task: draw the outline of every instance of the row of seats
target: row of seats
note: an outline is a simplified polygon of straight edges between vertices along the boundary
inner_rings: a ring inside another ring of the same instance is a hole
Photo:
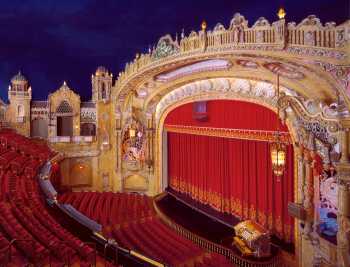
[[[119,224],[154,215],[154,211],[152,207],[152,200],[146,196],[138,194],[111,193],[111,192],[102,193],[96,192],[86,192],[82,193],[74,193],[64,194],[59,197],[59,202],[68,203],[85,215],[103,225],[112,225]],[[124,207],[121,209],[118,207]]]
[[[193,243],[189,240],[182,237],[161,221],[154,210],[153,205],[152,198],[140,194],[130,193],[113,193],[109,192],[105,193],[93,192],[72,192],[61,195],[58,200],[63,203],[69,203],[85,215],[98,222],[103,225],[103,231],[105,236],[109,238],[114,238],[122,246],[139,252],[151,258],[170,265],[175,266],[191,267],[218,266],[227,267],[232,265],[228,262],[224,256],[213,253],[208,253]]]
[[[38,152],[40,156],[33,156],[28,153],[33,153],[37,148],[37,143],[30,143],[30,140],[11,131],[0,131],[0,177],[1,181],[0,202],[0,256],[0,266],[9,260],[8,255],[9,245],[11,240],[18,240],[13,243],[11,253],[13,266],[21,266],[30,262],[36,264],[41,264],[51,262],[60,266],[68,262],[72,263],[77,262],[81,266],[89,266],[94,257],[94,250],[82,242],[62,227],[48,211],[46,205],[39,188],[36,176],[43,163],[53,154],[48,147],[39,146]],[[19,141],[18,146],[13,140]]]
[[[53,156],[55,153],[49,149],[49,148],[44,142],[37,140],[29,139],[23,136],[16,133],[10,129],[2,129],[0,135],[0,151],[9,149],[17,151],[21,154],[26,156],[32,159],[37,159],[42,163]]]

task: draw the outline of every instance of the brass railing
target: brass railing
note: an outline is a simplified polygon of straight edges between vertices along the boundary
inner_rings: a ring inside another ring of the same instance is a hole
[[[221,245],[217,244],[195,234],[174,222],[164,214],[161,210],[157,205],[157,201],[162,198],[166,194],[162,194],[155,198],[154,202],[154,207],[161,220],[173,229],[180,235],[193,242],[208,251],[216,253],[223,255],[230,260],[230,261],[238,266],[249,267],[288,267],[282,262],[279,251],[274,257],[269,260],[265,261],[254,261],[243,258],[236,254],[230,249]]]

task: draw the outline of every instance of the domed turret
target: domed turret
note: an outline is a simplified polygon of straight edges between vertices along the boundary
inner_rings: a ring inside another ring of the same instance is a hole
[[[22,75],[22,74],[19,70],[19,73],[14,76],[13,77],[11,80],[12,83],[27,83],[28,81],[24,75]]]
[[[95,74],[97,75],[95,76],[104,76],[108,75],[108,70],[103,66],[99,66],[97,69]]]
[[[30,122],[31,122],[30,118],[31,112],[30,106],[32,95],[32,91],[28,81],[26,77],[20,72],[11,78],[11,83],[9,86],[8,93],[9,104],[7,112],[8,113],[9,123],[18,130],[18,132],[26,136],[30,136]]]
[[[26,91],[29,89],[28,82],[27,78],[19,71],[11,80],[11,88],[10,86],[11,91]]]

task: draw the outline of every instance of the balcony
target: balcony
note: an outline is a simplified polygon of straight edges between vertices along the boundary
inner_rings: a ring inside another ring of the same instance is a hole
[[[25,121],[26,121],[24,116],[20,116],[22,117],[17,117],[16,120],[17,123],[25,123]]]
[[[91,143],[95,141],[95,136],[53,136],[55,137],[50,137],[49,140],[50,143]]]

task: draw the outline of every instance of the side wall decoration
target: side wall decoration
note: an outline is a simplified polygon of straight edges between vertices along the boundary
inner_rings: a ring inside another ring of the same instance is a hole
[[[132,121],[126,125],[123,135],[122,144],[122,155],[123,167],[129,170],[139,170],[143,168],[145,161],[146,144],[145,131],[145,127],[138,121],[132,118]]]

